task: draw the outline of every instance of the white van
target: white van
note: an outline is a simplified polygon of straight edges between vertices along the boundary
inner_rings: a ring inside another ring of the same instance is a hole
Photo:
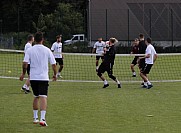
[[[84,34],[75,34],[77,35],[73,35],[73,37],[69,40],[64,41],[64,45],[68,45],[73,44],[77,42],[81,42],[85,41],[85,39]]]

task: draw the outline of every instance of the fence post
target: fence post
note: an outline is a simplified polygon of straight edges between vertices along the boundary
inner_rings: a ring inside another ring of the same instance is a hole
[[[129,45],[130,37],[129,39],[130,33],[130,12],[128,8],[128,47]]]
[[[171,36],[172,46],[173,48],[173,37],[174,39],[173,32],[173,10],[171,9],[170,8],[171,12]]]
[[[150,25],[150,38],[152,35],[152,13],[150,8],[149,10],[150,22],[149,21]]]
[[[108,22],[107,10],[106,8],[106,41],[108,38],[107,37],[108,31],[107,33],[108,28],[108,24],[107,20]]]

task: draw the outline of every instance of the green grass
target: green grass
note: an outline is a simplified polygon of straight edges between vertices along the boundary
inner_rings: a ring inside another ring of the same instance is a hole
[[[46,118],[49,126],[47,127],[42,127],[32,124],[32,102],[33,96],[30,94],[26,95],[20,92],[20,88],[23,83],[17,80],[4,79],[0,79],[0,129],[0,133],[13,133],[17,132],[30,133],[102,133],[177,133],[181,132],[180,120],[181,112],[181,88],[180,90],[181,83],[154,83],[154,88],[149,90],[140,88],[140,84],[136,83],[132,84],[125,83],[121,89],[118,89],[115,84],[111,83],[107,89],[102,89],[102,83],[78,83],[56,82],[51,82],[50,84],[48,100],[48,106]],[[148,115],[153,115],[153,117],[149,117]]]
[[[64,68],[62,72],[62,76],[63,76],[65,80],[89,80],[98,81],[99,79],[95,71],[95,57],[87,56],[69,55],[65,55],[64,58]],[[181,80],[180,68],[181,64],[180,60],[181,56],[159,56],[156,62],[151,71],[150,75],[150,79],[153,80]],[[23,54],[13,54],[1,53],[0,56],[0,63],[1,61],[0,68],[0,76],[18,77],[21,73],[22,69],[21,67],[23,58]],[[115,60],[114,71],[114,75],[119,79],[122,81],[139,81],[141,80],[139,76],[135,77],[137,78],[132,78],[131,76],[132,74],[130,68],[130,64],[132,61],[134,57],[130,56],[117,56]],[[138,68],[136,65],[135,69],[138,75]],[[52,76],[52,71],[50,68],[50,76]],[[11,73],[7,72],[11,70]],[[107,78],[107,74],[105,74],[106,76]]]

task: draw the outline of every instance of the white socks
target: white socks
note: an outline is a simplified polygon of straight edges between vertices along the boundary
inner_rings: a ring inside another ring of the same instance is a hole
[[[107,85],[108,84],[107,80],[104,80],[104,85]]]
[[[23,88],[27,88],[27,85],[25,84],[24,83]]]
[[[136,72],[133,72],[133,75],[136,75]]]
[[[41,119],[39,120],[45,120],[46,111],[42,110],[41,113]]]
[[[33,110],[33,114],[34,114],[33,118],[36,119],[38,119],[38,110]]]

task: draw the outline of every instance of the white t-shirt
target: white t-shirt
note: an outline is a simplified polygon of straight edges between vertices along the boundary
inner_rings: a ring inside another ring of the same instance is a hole
[[[106,45],[105,46],[105,42],[101,41],[103,42],[96,41],[98,42],[95,43],[93,48],[97,49],[96,50],[96,54],[102,55],[104,53],[104,49]]]
[[[54,43],[53,44],[51,48],[51,50],[55,52],[56,53],[53,53],[55,58],[62,58],[62,43],[60,42],[61,43],[56,42]]]
[[[36,80],[45,81],[49,81],[48,68],[48,64],[50,61],[50,64],[56,64],[55,58],[54,57],[50,49],[40,44],[36,44],[38,45],[34,45],[31,49],[30,47],[25,54],[24,61],[22,62],[30,62],[30,80]]]
[[[32,47],[32,44],[28,42],[27,42],[24,48],[24,52],[25,54],[27,50]],[[27,63],[30,64],[30,62]]]
[[[154,62],[154,55],[157,54],[154,47],[150,44],[149,44],[146,49],[146,55],[150,54],[150,58],[146,58],[145,60],[146,64],[153,64]]]

